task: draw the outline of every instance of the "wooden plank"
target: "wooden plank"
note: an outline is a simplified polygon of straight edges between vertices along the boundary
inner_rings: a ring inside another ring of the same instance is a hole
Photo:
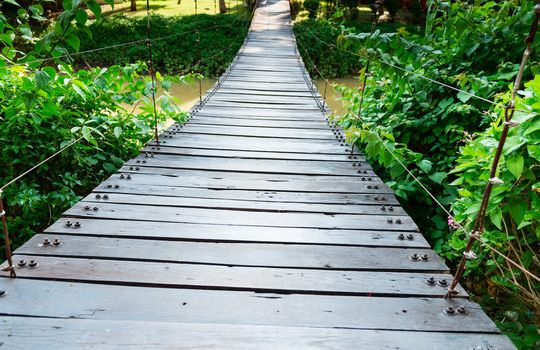
[[[138,166],[142,171],[149,167],[154,167],[174,169],[183,169],[204,170],[263,173],[294,174],[313,176],[317,175],[332,176],[349,176],[357,178],[358,182],[373,182],[374,172],[368,166],[357,167],[353,167],[352,163],[342,162],[328,162],[312,160],[281,160],[259,159],[207,157],[202,162],[200,157],[186,156],[179,157],[165,154],[165,155],[155,155],[154,158],[145,158],[145,154],[126,162],[126,166]],[[365,170],[365,173],[358,173],[359,168]]]
[[[383,202],[379,196],[376,200],[372,195],[360,194],[336,193],[314,193],[296,192],[232,190],[225,189],[217,190],[206,188],[197,188],[177,186],[141,185],[133,185],[127,181],[121,188],[115,189],[108,188],[105,183],[98,185],[94,190],[100,198],[91,195],[92,201],[107,202],[115,199],[116,194],[134,194],[173,197],[199,198],[214,199],[224,199],[244,201],[253,201],[287,203],[334,204],[345,206],[366,205],[379,206],[383,205],[388,206],[399,206],[399,202],[393,196],[386,198]],[[102,198],[103,194],[107,194],[107,199]],[[388,211],[392,211],[392,208],[387,208]]]
[[[350,158],[345,154],[321,154],[299,153],[272,152],[266,151],[244,151],[240,145],[237,150],[224,150],[218,145],[205,145],[205,148],[198,147],[186,147],[160,146],[159,151],[151,146],[147,146],[142,149],[142,153],[153,153],[159,156],[160,154],[165,155],[186,156],[201,157],[201,162],[207,157],[254,159],[281,160],[308,160],[325,161],[330,163],[337,162],[365,161],[365,156],[356,156],[356,158]],[[206,148],[207,147],[214,147],[212,148]]]
[[[328,140],[333,140],[337,143],[336,137],[328,130],[311,130],[283,128],[275,127],[276,128],[255,127],[230,126],[210,125],[201,126],[194,124],[189,124],[175,132],[180,134],[189,133],[217,135],[225,135],[240,136],[264,138],[293,138],[297,139]]]
[[[417,226],[410,217],[403,215],[384,216],[376,214],[359,215],[324,213],[295,213],[289,212],[285,213],[250,211],[215,209],[189,208],[159,207],[136,205],[126,205],[102,203],[96,207],[100,210],[84,210],[85,204],[80,202],[63,213],[68,216],[79,217],[92,217],[106,219],[115,219],[172,222],[259,226],[315,228],[338,229],[379,229],[399,231],[406,230],[418,231]]]
[[[23,255],[90,258],[116,260],[126,260],[171,263],[190,263],[231,266],[293,268],[338,270],[400,271],[438,273],[445,273],[449,270],[436,254],[429,249],[415,248],[411,250],[399,248],[303,245],[290,244],[286,245],[255,243],[220,243],[177,241],[124,239],[101,237],[56,235],[62,242],[62,246],[43,246],[43,239],[53,237],[43,234],[37,234],[16,250],[16,254]],[[414,253],[428,255],[428,261],[414,261],[409,257]]]
[[[223,101],[215,101],[211,100],[205,105],[210,107],[225,108],[261,109],[283,111],[297,111],[297,113],[302,113],[302,111],[308,111],[315,112],[320,110],[314,101],[312,106],[289,104],[285,104],[281,105],[266,103],[259,103],[237,102],[231,101],[227,102]]]
[[[185,133],[180,137],[170,139],[162,140],[160,145],[167,146],[193,147],[196,148],[214,148],[218,146],[223,149],[230,150],[263,151],[286,153],[302,153],[325,154],[337,154],[346,155],[347,146],[343,146],[331,140],[320,142],[311,142],[314,140],[304,139],[293,139],[263,138],[240,136],[235,136],[223,135],[219,137],[219,142],[209,136]],[[155,142],[148,143],[152,146]]]
[[[499,333],[496,327],[482,311],[478,305],[461,299],[447,300],[440,298],[400,298],[267,294],[244,292],[199,290],[195,293],[189,290],[141,287],[130,287],[32,280],[0,278],[0,287],[8,293],[0,305],[0,314],[82,319],[121,320],[226,324],[244,324],[282,326],[323,327],[357,329],[377,329],[400,330]],[[463,305],[468,312],[466,315],[447,316],[442,310],[449,305],[456,306]]]
[[[251,116],[255,115],[259,117],[267,116],[272,118],[277,117],[285,117],[292,118],[296,120],[307,120],[320,121],[325,119],[319,110],[309,110],[307,111],[303,110],[301,114],[297,110],[281,109],[267,109],[262,107],[252,108],[248,106],[230,107],[223,108],[218,105],[204,105],[203,113],[216,113],[226,117],[229,115],[242,116],[240,115]]]
[[[131,238],[210,242],[246,242],[331,245],[369,246],[415,248],[430,248],[422,235],[418,232],[365,230],[342,230],[272,227],[256,226],[191,224],[187,223],[170,223],[127,220],[116,220],[112,222],[108,220],[92,219],[80,219],[61,218],[46,230],[45,234],[55,236],[59,234]],[[398,238],[400,234],[413,237],[402,240]],[[73,225],[75,221],[80,223],[79,228]],[[67,221],[71,221],[71,227],[66,225]]]
[[[119,175],[114,175],[104,182],[107,186],[117,186],[120,190],[125,185],[144,185],[207,188],[215,190],[227,189],[269,191],[320,193],[346,193],[367,194],[372,196],[375,201],[377,197],[391,198],[393,192],[386,185],[381,183],[376,190],[373,186],[374,182],[370,185],[365,182],[358,181],[352,177],[332,177],[336,180],[330,181],[316,177],[312,180],[308,177],[301,178],[293,175],[242,173],[220,173],[204,171],[195,171],[176,169],[172,171],[158,173],[159,168],[153,168],[154,173],[144,173],[140,171],[130,171],[128,167],[124,167],[120,170],[125,173],[130,173],[131,179],[123,178]],[[113,187],[111,191],[117,189]]]
[[[162,195],[154,195],[154,192],[146,191],[143,193],[130,194],[116,193],[108,195],[108,199],[105,201],[101,199],[97,200],[94,194],[90,194],[81,201],[93,205],[100,203],[128,204],[145,205],[180,208],[200,208],[223,209],[255,211],[276,212],[280,213],[291,212],[332,214],[375,215],[401,216],[407,214],[400,206],[384,207],[377,205],[362,205],[358,204],[354,205],[310,203],[292,203],[271,201],[238,199],[224,198],[204,198],[178,197]]]
[[[237,350],[298,349],[343,349],[386,350],[391,347],[397,349],[431,350],[436,349],[455,350],[472,349],[476,346],[480,349],[516,349],[505,336],[494,334],[484,334],[480,336],[466,333],[450,333],[434,332],[422,333],[420,337],[417,332],[403,331],[359,330],[345,329],[218,324],[129,321],[92,320],[86,319],[65,319],[10,317],[2,316],[0,320],[0,337],[6,349],[33,349],[38,343],[41,350],[99,349],[104,350],[121,349],[212,349]]]
[[[40,255],[38,268],[17,268],[17,277],[32,279],[52,279],[56,280],[150,287],[252,291],[260,293],[283,293],[333,295],[424,297],[441,297],[447,292],[446,288],[436,284],[432,286],[425,282],[432,277],[437,281],[443,280],[450,281],[453,277],[448,274],[407,273],[389,272],[318,270],[245,267],[233,267],[209,265],[160,263],[129,261],[49,257]],[[14,261],[35,259],[35,256],[15,255]],[[0,272],[4,277],[9,275],[4,272]],[[463,292],[457,297],[466,297]],[[1,268],[8,267],[5,263]]]

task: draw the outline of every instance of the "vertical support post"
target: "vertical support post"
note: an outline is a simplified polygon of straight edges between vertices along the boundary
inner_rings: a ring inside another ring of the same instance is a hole
[[[6,214],[3,203],[3,192],[4,191],[0,190],[0,216],[2,221],[3,227],[4,236],[5,244],[5,253],[8,264],[8,267],[2,271],[9,271],[12,278],[16,277],[16,273],[13,265],[11,247],[9,233],[7,223]]]
[[[156,143],[159,147],[159,132],[158,128],[159,124],[157,113],[156,102],[155,93],[156,95],[156,88],[154,71],[153,62],[153,58],[151,36],[150,8],[150,0],[146,0],[147,14],[147,35],[146,44],[148,48],[148,53],[149,57],[148,64],[148,73],[151,78],[151,85],[152,83],[151,92],[153,105],[154,115],[154,135]]]

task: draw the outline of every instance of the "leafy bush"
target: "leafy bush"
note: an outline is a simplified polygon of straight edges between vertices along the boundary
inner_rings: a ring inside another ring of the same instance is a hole
[[[294,25],[294,31],[297,38],[301,44],[298,48],[304,60],[304,62],[311,76],[315,77],[319,75],[314,68],[310,58],[315,62],[313,62],[325,77],[339,77],[357,74],[361,68],[361,64],[357,58],[347,53],[337,49],[333,50],[323,44],[321,41],[335,43],[341,32],[341,31],[329,22],[325,21],[305,20]],[[307,50],[307,53],[303,50]]]
[[[140,76],[146,69],[144,63],[76,71],[60,59],[42,61],[38,57],[58,57],[67,52],[67,46],[77,50],[79,41],[72,24],[73,20],[81,30],[87,22],[86,11],[80,8],[81,1],[65,2],[66,9],[54,24],[54,29],[40,37],[36,37],[27,23],[28,13],[42,14],[43,8],[33,5],[18,12],[20,25],[10,25],[0,13],[0,44],[4,47],[0,62],[0,141],[3,147],[0,160],[4,166],[0,170],[2,185],[66,146],[72,146],[28,175],[7,188],[4,192],[7,208],[9,229],[12,234],[14,248],[25,241],[35,232],[42,229],[58,218],[60,214],[120,166],[126,160],[136,155],[141,146],[153,136],[154,116],[150,97],[152,85],[148,78]],[[171,118],[183,119],[183,114],[179,113],[165,91],[159,99],[158,122]],[[23,54],[14,47],[15,40],[24,40],[32,50]],[[171,82],[158,74],[156,78],[159,89],[167,90]],[[95,1],[88,0],[87,4],[99,18],[99,8]],[[123,106],[138,105],[141,111],[136,114],[134,109]]]
[[[166,73],[177,73],[187,69],[208,76],[218,76],[224,72],[236,54],[243,42],[245,36],[249,18],[232,15],[209,15],[202,14],[190,16],[166,17],[158,15],[151,15],[152,39],[170,37],[162,40],[154,40],[152,44],[154,65],[156,69]],[[80,49],[84,51],[140,40],[145,40],[147,35],[147,17],[127,17],[120,15],[116,15],[91,24],[88,28],[91,35],[87,35],[81,31],[77,34],[81,39]],[[148,50],[144,42],[138,44],[118,47],[114,49],[104,50],[75,57],[77,65],[83,67],[87,64],[104,66],[128,64],[148,60]],[[196,29],[200,30],[200,44],[197,43],[197,36]]]
[[[318,10],[320,5],[320,0],[304,0],[303,6],[306,11],[308,11],[308,18],[313,19],[317,17]]]
[[[362,62],[372,59],[367,86],[352,89],[340,87],[349,110],[346,115],[334,117],[347,131],[347,138],[361,148],[384,179],[394,190],[439,254],[452,263],[461,258],[465,240],[464,232],[449,230],[447,215],[401,165],[405,164],[447,210],[451,208],[462,225],[468,228],[478,209],[479,201],[488,176],[487,169],[493,158],[493,148],[501,129],[501,106],[507,102],[509,86],[516,74],[532,19],[534,2],[526,1],[518,3],[510,2],[469,4],[459,3],[433,3],[427,19],[425,34],[414,34],[401,27],[395,33],[357,33],[353,30],[344,30],[335,41],[316,52],[333,57],[336,44],[351,57],[362,56]],[[539,71],[538,61],[532,61],[525,73],[525,81],[529,80],[519,107],[529,112],[515,116],[522,121],[521,127],[512,129],[499,175],[505,182],[493,192],[484,241],[537,275],[540,271],[538,254],[540,250],[538,217],[540,201],[538,193],[539,161],[537,151],[540,138],[538,119],[538,78],[531,80]],[[482,302],[500,319],[513,320],[520,323],[519,334],[510,334],[522,349],[538,348],[539,334],[531,330],[540,317],[539,284],[484,246],[476,248],[479,258],[470,262],[464,282],[472,293],[489,296]],[[312,48],[317,41],[314,37],[298,35],[301,44]],[[465,92],[457,92],[422,78],[423,76],[457,87]],[[358,117],[361,89],[366,91],[362,114]],[[515,331],[507,321],[502,328],[509,331]],[[494,106],[482,99],[496,100],[499,104]],[[328,58],[323,55],[317,58],[320,63]]]

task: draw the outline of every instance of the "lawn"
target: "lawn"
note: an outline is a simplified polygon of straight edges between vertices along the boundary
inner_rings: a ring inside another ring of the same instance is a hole
[[[150,0],[150,8],[153,13],[168,16],[175,16],[192,15],[196,13],[194,0],[180,0],[180,5],[178,0]],[[130,11],[130,1],[125,1],[122,3],[116,4],[113,11],[109,5],[104,5],[102,8],[105,16],[118,13],[122,13],[127,16],[142,16],[146,15],[146,0],[137,0],[137,11]],[[219,0],[197,0],[197,13],[211,14],[211,15],[219,13]],[[243,14],[247,11],[241,0],[226,0],[227,8],[233,13]]]

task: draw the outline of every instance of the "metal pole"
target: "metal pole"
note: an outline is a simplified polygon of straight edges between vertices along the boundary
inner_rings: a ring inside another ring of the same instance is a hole
[[[2,195],[4,191],[0,190],[0,215],[3,225],[4,236],[5,244],[5,252],[6,258],[8,262],[8,267],[2,271],[9,271],[12,278],[16,277],[16,273],[13,265],[11,247],[8,228],[7,224],[6,213],[4,208]]]

